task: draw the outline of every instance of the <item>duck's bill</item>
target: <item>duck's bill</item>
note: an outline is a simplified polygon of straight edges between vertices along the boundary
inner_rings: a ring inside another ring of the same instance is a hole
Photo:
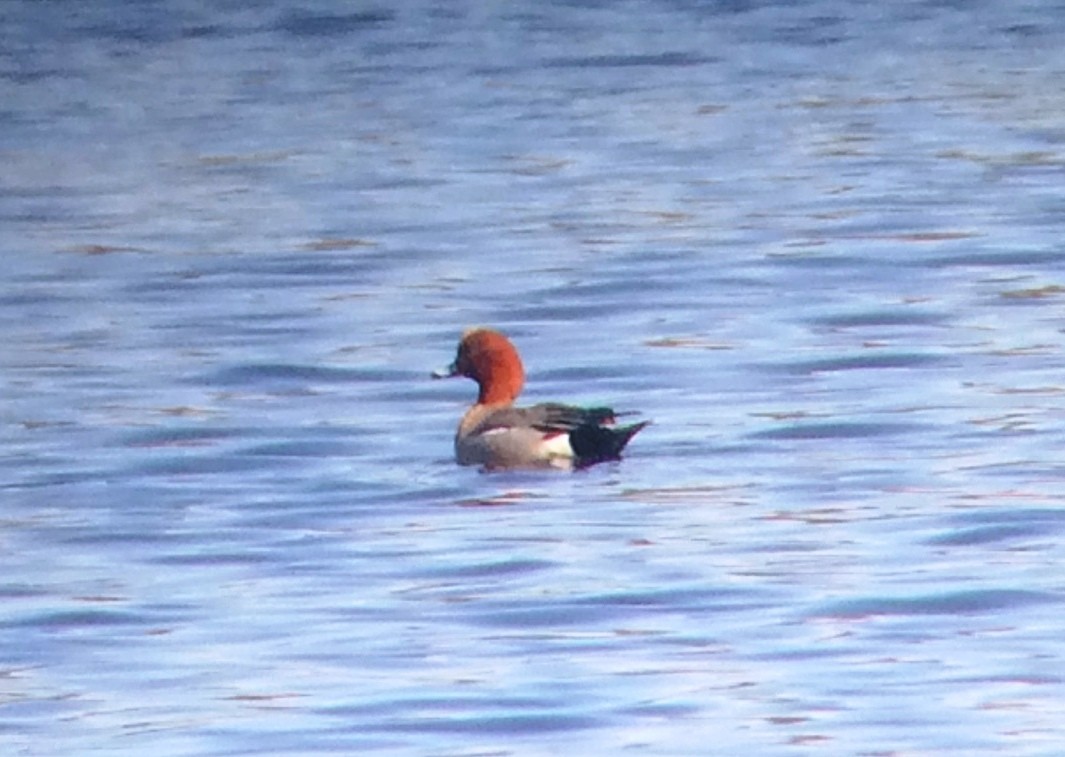
[[[434,370],[431,374],[432,379],[440,379],[452,377],[458,374],[454,364],[446,368]]]

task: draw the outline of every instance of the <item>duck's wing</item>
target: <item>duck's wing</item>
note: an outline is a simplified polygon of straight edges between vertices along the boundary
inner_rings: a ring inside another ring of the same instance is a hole
[[[524,409],[533,426],[542,430],[549,432],[571,431],[580,427],[610,425],[615,423],[616,415],[612,408],[606,407],[582,407],[557,403],[543,403]]]
[[[573,456],[575,466],[586,467],[602,461],[618,459],[622,451],[632,437],[651,422],[645,421],[621,426],[615,425],[618,414],[610,407],[595,407],[587,408],[555,403],[547,403],[527,408],[526,412],[537,417],[534,427],[548,435],[566,434]]]
[[[586,408],[558,403],[545,403],[524,408],[505,407],[492,410],[470,431],[470,437],[492,453],[485,458],[496,461],[500,466],[510,465],[512,460],[530,461],[572,458],[575,466],[583,467],[606,460],[617,459],[625,445],[640,430],[647,425],[649,421],[623,426],[615,426],[616,414],[610,407]]]

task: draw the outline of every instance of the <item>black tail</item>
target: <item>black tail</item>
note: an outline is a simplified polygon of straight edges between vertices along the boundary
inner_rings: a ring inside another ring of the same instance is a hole
[[[622,451],[632,437],[650,423],[649,420],[630,425],[617,427],[587,424],[579,426],[570,432],[570,442],[576,457],[576,466],[581,468],[590,466],[600,462],[619,459]]]

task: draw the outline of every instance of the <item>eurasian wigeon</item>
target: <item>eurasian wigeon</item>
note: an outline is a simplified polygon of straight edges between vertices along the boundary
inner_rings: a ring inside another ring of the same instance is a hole
[[[486,328],[471,328],[463,333],[454,362],[445,370],[432,373],[434,378],[465,376],[477,382],[479,390],[478,400],[464,415],[458,427],[454,443],[457,462],[463,465],[481,465],[489,469],[535,467],[582,468],[604,461],[619,459],[622,450],[633,436],[651,422],[647,421],[615,427],[615,412],[607,407],[582,408],[558,403],[544,403],[518,409],[512,405],[521,391],[524,381],[523,365],[515,347],[502,333]]]

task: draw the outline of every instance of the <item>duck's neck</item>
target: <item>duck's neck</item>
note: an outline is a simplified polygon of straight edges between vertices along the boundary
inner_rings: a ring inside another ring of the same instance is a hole
[[[478,400],[478,405],[501,406],[511,405],[516,396],[508,387],[498,383],[481,386],[479,391]]]

